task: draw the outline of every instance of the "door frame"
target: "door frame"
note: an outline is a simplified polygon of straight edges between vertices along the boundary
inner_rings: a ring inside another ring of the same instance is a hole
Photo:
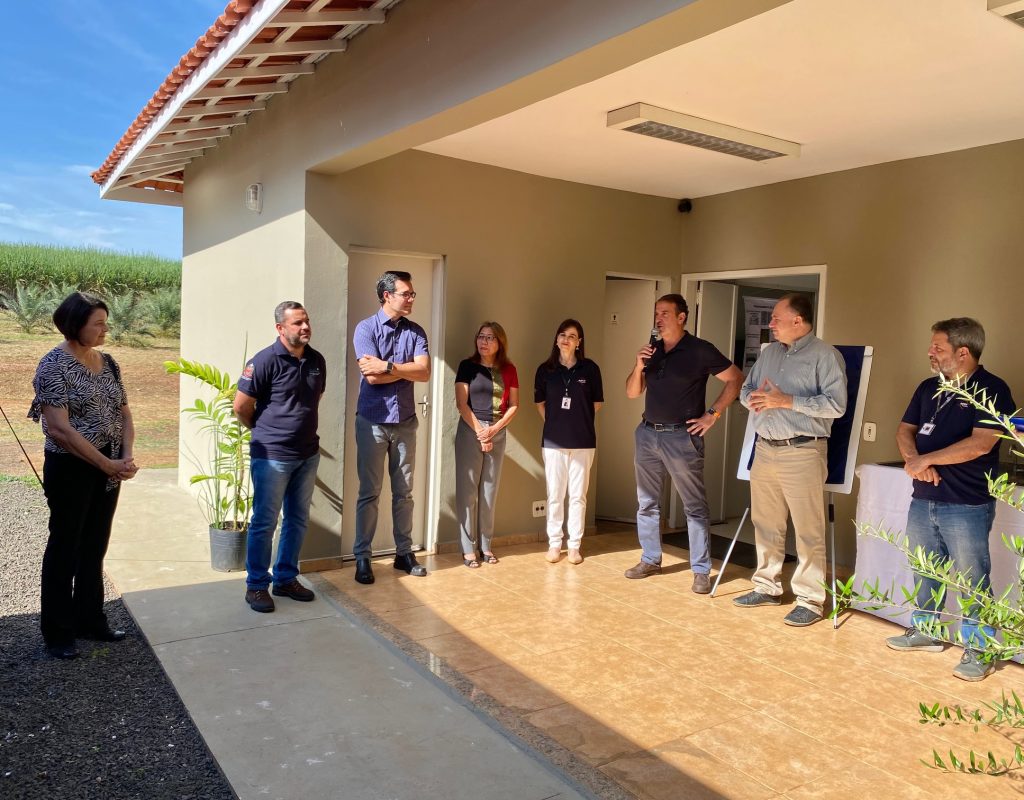
[[[431,261],[432,291],[431,326],[427,333],[430,353],[431,375],[428,385],[432,400],[429,416],[429,456],[427,460],[426,493],[427,506],[424,513],[424,551],[431,553],[436,552],[441,503],[440,477],[441,471],[439,456],[441,452],[445,379],[444,374],[444,348],[446,327],[445,323],[447,262],[444,254],[427,253],[360,245],[350,245],[345,252],[388,257],[417,258]]]
[[[729,270],[716,272],[682,273],[680,277],[681,293],[690,305],[696,307],[697,293],[697,286],[702,280],[717,281],[740,280],[755,278],[765,278],[796,275],[818,275],[818,287],[815,312],[815,335],[824,339],[826,316],[825,300],[827,285],[827,264],[817,264],[804,266],[755,268],[739,270]]]

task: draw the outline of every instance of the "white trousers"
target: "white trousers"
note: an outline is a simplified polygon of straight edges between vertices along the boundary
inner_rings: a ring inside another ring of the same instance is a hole
[[[544,447],[542,451],[545,471],[547,498],[547,533],[550,547],[561,547],[563,536],[563,523],[567,528],[569,540],[568,548],[579,550],[584,531],[590,470],[595,456],[595,449],[560,449]]]

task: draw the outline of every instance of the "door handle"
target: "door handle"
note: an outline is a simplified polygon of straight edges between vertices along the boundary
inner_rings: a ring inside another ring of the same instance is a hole
[[[421,408],[421,416],[426,420],[428,411],[430,406],[430,402],[427,394],[424,394],[422,400],[417,403]]]

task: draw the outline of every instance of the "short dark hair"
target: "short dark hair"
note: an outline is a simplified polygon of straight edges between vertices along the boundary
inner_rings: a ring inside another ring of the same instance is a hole
[[[674,304],[677,310],[676,314],[684,313],[688,315],[688,306],[684,297],[680,294],[670,293],[671,294],[666,294],[658,298],[657,303],[665,302]]]
[[[274,312],[274,319],[277,324],[283,323],[285,318],[285,312],[289,310],[304,310],[304,306],[300,303],[296,301],[283,301],[276,306]]]
[[[103,300],[92,294],[76,291],[63,300],[53,313],[52,317],[53,323],[66,340],[72,340],[79,341],[80,332],[95,311],[99,309],[109,313],[109,309]]]
[[[808,294],[796,292],[784,294],[780,299],[786,301],[792,311],[795,315],[799,316],[809,325],[813,325],[814,317],[813,304],[811,298]]]
[[[412,277],[410,272],[390,270],[383,273],[378,280],[376,287],[376,291],[379,302],[383,305],[385,292],[394,293],[395,287],[397,281],[403,281],[411,285]]]
[[[938,321],[931,327],[932,333],[944,333],[953,349],[957,350],[961,347],[967,347],[972,356],[976,360],[980,360],[985,344],[985,332],[983,326],[976,319],[963,317]]]

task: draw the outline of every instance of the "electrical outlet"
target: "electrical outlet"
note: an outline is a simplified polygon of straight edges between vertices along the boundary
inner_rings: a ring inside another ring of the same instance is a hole
[[[867,442],[872,442],[876,441],[876,424],[872,422],[866,422],[863,426],[863,439]]]
[[[546,501],[541,500],[532,502],[532,514],[534,518],[544,517],[546,514]]]

